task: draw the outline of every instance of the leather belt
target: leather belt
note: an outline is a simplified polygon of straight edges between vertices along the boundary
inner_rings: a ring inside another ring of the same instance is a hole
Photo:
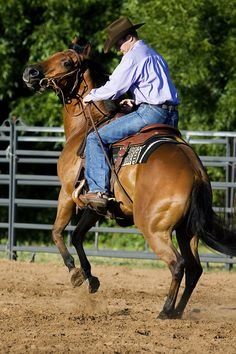
[[[154,106],[159,107],[163,109],[170,111],[168,112],[178,111],[178,105],[173,105],[165,103],[161,104],[159,104],[153,105]],[[153,106],[151,105],[153,104],[144,103],[142,104],[149,105]]]
[[[165,109],[169,111],[178,111],[178,105],[161,104],[157,105],[157,106],[163,109]]]

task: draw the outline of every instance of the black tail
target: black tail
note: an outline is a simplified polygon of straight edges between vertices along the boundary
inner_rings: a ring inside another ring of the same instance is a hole
[[[212,208],[212,193],[210,185],[207,181],[202,181],[200,180],[195,182],[191,197],[190,206],[187,218],[187,224],[188,232],[196,235],[208,246],[215,250],[230,256],[236,256],[236,232],[228,228],[224,223],[214,212]]]

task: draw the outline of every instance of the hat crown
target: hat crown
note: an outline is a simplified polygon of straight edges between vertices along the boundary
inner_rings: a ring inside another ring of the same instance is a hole
[[[108,34],[110,37],[114,37],[113,36],[123,32],[127,30],[131,29],[135,26],[132,23],[128,18],[124,17],[125,18],[120,18],[112,23],[111,25],[107,27]]]
[[[126,17],[121,17],[108,26],[106,29],[108,33],[108,38],[104,46],[104,51],[106,54],[109,50],[116,42],[127,34],[131,31],[135,30],[142,26],[145,23],[134,24]]]

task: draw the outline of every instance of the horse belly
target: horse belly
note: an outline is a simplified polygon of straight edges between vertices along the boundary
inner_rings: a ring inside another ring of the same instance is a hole
[[[126,192],[129,196],[127,197],[124,192],[119,185],[115,182],[114,187],[114,194],[116,199],[120,204],[121,209],[124,214],[129,215],[127,216],[133,215],[133,204],[129,199],[129,198],[133,201],[134,200],[135,190],[135,183],[137,170],[139,165],[127,165],[129,166],[124,166],[120,168],[119,175],[119,179]]]

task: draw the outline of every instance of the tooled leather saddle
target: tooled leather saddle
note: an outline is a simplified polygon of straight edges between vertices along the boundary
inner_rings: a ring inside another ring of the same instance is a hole
[[[172,126],[164,124],[152,124],[154,125],[149,125],[140,130],[139,132],[134,135],[125,138],[118,141],[114,143],[110,146],[110,157],[115,169],[117,174],[122,166],[132,165],[136,164],[145,163],[149,157],[157,148],[163,144],[168,143],[177,144],[182,143],[186,144],[186,142],[182,139],[180,131]],[[82,158],[82,162],[76,178],[75,185],[76,187],[84,177],[84,161]],[[111,175],[111,187],[113,184],[113,179]]]
[[[188,144],[182,139],[180,131],[172,126],[170,126],[163,124],[154,124],[145,127],[134,135],[118,141],[110,146],[110,158],[111,162],[114,166],[114,170],[111,172],[110,185],[111,196],[112,195],[115,181],[115,174],[117,174],[122,166],[124,166],[145,163],[151,154],[160,146],[165,143],[178,144]],[[78,197],[82,190],[83,189],[88,190],[84,176],[84,158],[83,158],[79,169],[75,183],[75,189],[72,195],[72,197],[75,201],[78,207],[80,207]],[[128,220],[123,214],[117,205],[113,204],[113,212],[120,220],[118,223],[123,226],[132,225],[132,221]],[[124,222],[129,224],[122,224],[124,218]]]
[[[137,164],[146,162],[153,151],[163,144],[168,143],[178,144],[179,143],[186,143],[182,138],[179,130],[171,126],[164,124],[152,124],[154,125],[149,125],[140,130],[139,132],[132,136],[123,139],[111,145],[112,157],[116,172],[118,172],[121,166]]]

